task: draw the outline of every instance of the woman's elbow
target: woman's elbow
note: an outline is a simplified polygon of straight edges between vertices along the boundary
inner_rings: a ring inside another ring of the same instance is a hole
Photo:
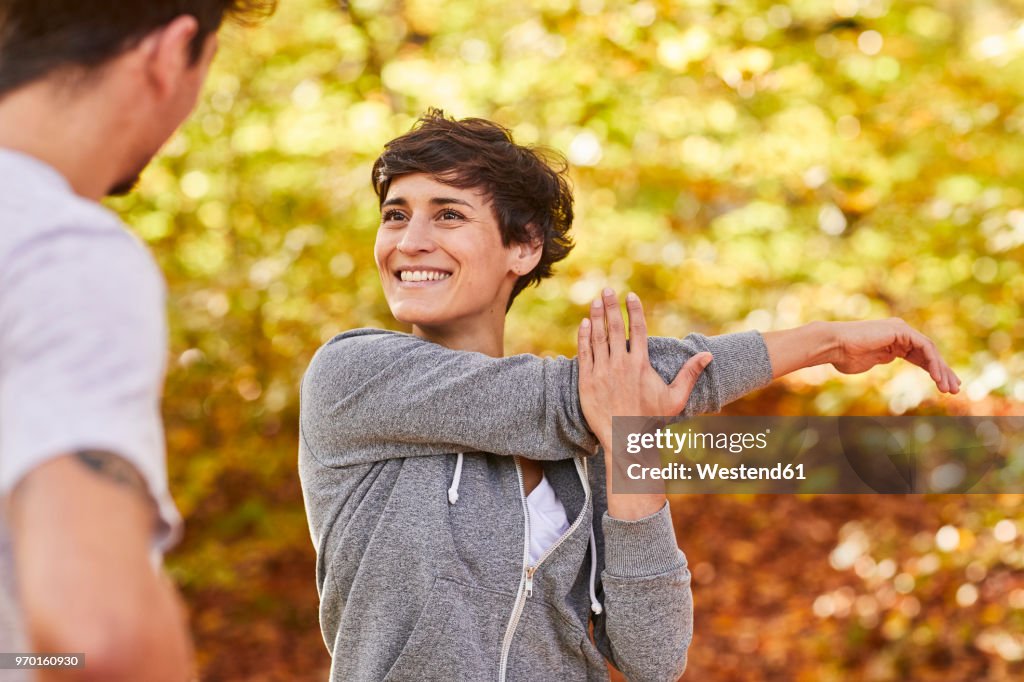
[[[632,682],[675,682],[682,677],[687,667],[689,647],[692,638],[690,632],[684,632],[674,641],[666,641],[659,650],[649,655],[634,658],[628,662],[620,661],[620,671]]]
[[[688,646],[676,660],[669,672],[669,677],[666,679],[676,680],[680,679],[684,674],[687,666],[688,658]]]
[[[622,671],[631,682],[675,682],[682,677],[687,666],[688,654],[684,652],[680,657],[666,660],[660,665],[641,665]]]

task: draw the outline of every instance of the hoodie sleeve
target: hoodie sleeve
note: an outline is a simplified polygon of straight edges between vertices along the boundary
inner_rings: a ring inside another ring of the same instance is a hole
[[[592,453],[597,444],[582,415],[577,388],[577,365],[575,360],[521,355],[497,359],[477,352],[456,351],[411,335],[375,330],[359,330],[338,336],[318,351],[303,378],[300,426],[305,443],[323,465],[337,467],[396,458],[467,451],[523,456],[542,460],[563,459]]]
[[[603,613],[594,617],[594,636],[597,647],[628,679],[637,682],[677,680],[684,672],[693,632],[693,603],[686,557],[677,545],[668,502],[656,514],[634,521],[615,520],[604,511],[602,519],[605,564],[600,576],[603,593]]]
[[[663,337],[650,337],[648,341],[650,363],[667,383],[673,380],[687,360],[701,352],[711,352],[714,359],[701,375],[683,411],[684,416],[717,413],[726,405],[751,392],[765,386],[772,381],[773,371],[763,337],[756,330],[710,337],[693,333],[682,339]]]
[[[408,334],[366,329],[340,334],[317,352],[304,377],[301,395],[300,430],[311,453],[325,466],[337,467],[403,457],[473,450],[549,461],[593,452],[597,444],[584,418],[578,397],[578,366],[575,359],[526,355],[496,358],[473,352],[452,350]],[[727,403],[771,380],[771,367],[764,342],[756,331],[715,337],[693,334],[682,340],[653,337],[649,340],[651,363],[668,382],[689,357],[708,349],[716,360],[704,371],[687,404],[685,414],[716,412]]]

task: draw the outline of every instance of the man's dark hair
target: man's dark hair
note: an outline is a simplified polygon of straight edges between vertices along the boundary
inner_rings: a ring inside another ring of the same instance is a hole
[[[192,15],[198,20],[199,30],[191,46],[193,61],[199,60],[206,37],[219,29],[226,16],[234,17],[246,23],[273,12],[277,0],[0,0],[0,96],[66,67],[89,68],[98,67],[136,44],[151,32],[183,15]]]
[[[381,204],[385,200],[391,183],[397,177],[417,173],[428,174],[440,182],[462,189],[479,188],[490,198],[504,245],[542,241],[542,256],[536,268],[518,279],[511,293],[507,307],[524,288],[552,275],[552,265],[565,258],[574,246],[569,233],[574,216],[572,191],[567,177],[568,165],[563,156],[549,150],[517,145],[507,129],[493,122],[477,118],[457,120],[446,117],[441,110],[431,109],[416,122],[411,131],[389,142],[372,167],[372,183]]]

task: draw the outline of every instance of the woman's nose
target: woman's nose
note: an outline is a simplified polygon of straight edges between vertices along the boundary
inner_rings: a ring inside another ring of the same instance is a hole
[[[397,248],[403,254],[409,254],[427,252],[434,250],[435,244],[431,235],[431,228],[428,220],[419,220],[414,217],[405,228],[402,232],[402,236],[398,243]]]

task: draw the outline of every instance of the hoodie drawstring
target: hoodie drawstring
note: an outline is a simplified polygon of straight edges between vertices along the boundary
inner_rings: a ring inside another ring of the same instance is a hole
[[[457,459],[455,471],[450,488],[448,490],[448,499],[450,504],[455,505],[459,497],[458,490],[460,484],[463,464],[464,454],[460,452],[457,455]]]
[[[596,594],[597,547],[594,529],[594,514],[592,508],[592,516],[590,526],[590,534],[589,541],[591,560],[589,587],[589,594],[591,602],[591,609],[594,615],[600,615],[603,611],[603,606],[598,600]],[[589,497],[593,500],[589,479],[589,468],[587,459],[583,457],[582,461],[586,491]]]
[[[591,563],[590,572],[589,591],[591,603],[591,609],[594,615],[602,614],[603,608],[596,595],[596,588],[597,548],[592,518],[590,529],[590,545]]]

